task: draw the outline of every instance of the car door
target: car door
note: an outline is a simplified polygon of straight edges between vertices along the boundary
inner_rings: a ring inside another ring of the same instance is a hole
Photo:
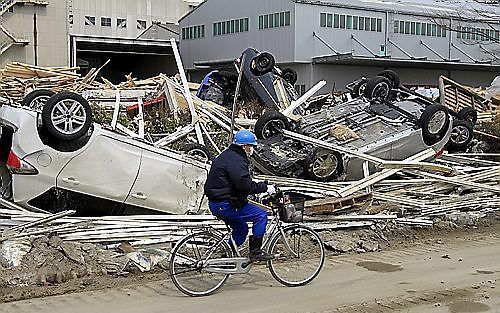
[[[102,198],[119,203],[123,203],[128,195],[139,170],[142,149],[126,140],[121,140],[112,136],[102,135],[98,135],[91,145],[82,153],[70,160],[57,176],[57,187],[63,189],[98,198]]]
[[[206,180],[208,170],[208,166],[186,155],[182,155],[176,152],[150,147],[143,150],[141,165],[138,176],[129,196],[126,201],[127,205],[137,206],[150,209],[157,210],[172,214],[182,214],[188,211],[197,211],[203,198],[203,186]]]

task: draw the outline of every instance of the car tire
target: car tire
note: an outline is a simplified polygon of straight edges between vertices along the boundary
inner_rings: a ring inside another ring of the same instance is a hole
[[[196,157],[206,162],[213,160],[213,157],[209,150],[203,145],[196,143],[187,143],[182,147],[182,151],[191,156]]]
[[[364,78],[359,81],[359,82],[355,84],[351,93],[351,95],[355,98],[357,98],[364,95],[364,91],[366,88],[368,82],[368,78]]]
[[[23,102],[23,106],[28,108],[34,111],[41,112],[47,100],[55,94],[53,91],[45,89],[37,89],[39,90],[34,90],[30,92],[24,97]]]
[[[466,107],[462,109],[457,113],[457,114],[458,119],[465,121],[469,121],[472,125],[473,126],[476,124],[478,115],[477,111],[474,108],[470,107]]]
[[[313,153],[310,159],[305,162],[305,169],[308,174],[309,178],[316,181],[324,182],[331,181],[337,178],[344,173],[344,168],[342,155],[339,152],[325,149],[323,148],[316,148]]]
[[[431,145],[437,142],[442,139],[448,128],[449,124],[449,114],[447,109],[445,106],[438,104],[433,104],[427,107],[426,107],[419,119],[420,125],[422,129],[422,133],[424,141],[428,144]]]
[[[296,85],[295,84],[297,81],[298,75],[296,71],[294,69],[290,68],[285,68],[282,72],[281,77],[287,82],[292,85]]]
[[[447,149],[451,151],[461,152],[465,152],[468,146],[473,138],[473,124],[469,121],[457,119],[453,119],[453,126],[450,139],[447,144]]]
[[[391,83],[393,89],[395,89],[399,87],[400,85],[400,80],[399,75],[395,72],[391,70],[385,70],[378,73],[377,76],[379,76],[387,78]]]
[[[62,92],[54,95],[48,99],[42,111],[42,122],[49,135],[57,140],[64,141],[70,141],[83,137],[89,130],[92,123],[92,110],[88,101],[78,94],[71,92]]]
[[[267,139],[279,134],[283,130],[290,130],[290,123],[286,116],[284,116],[281,112],[277,111],[268,111],[258,118],[255,124],[254,129],[255,134],[258,139]]]
[[[274,69],[275,64],[275,60],[274,56],[270,53],[266,52],[261,52],[252,59],[250,63],[250,69],[253,74],[257,76],[260,76],[270,72]]]
[[[376,77],[369,79],[367,83],[363,93],[364,97],[371,101],[379,101],[383,102],[387,100],[390,96],[392,83],[385,77],[380,76],[376,76]]]

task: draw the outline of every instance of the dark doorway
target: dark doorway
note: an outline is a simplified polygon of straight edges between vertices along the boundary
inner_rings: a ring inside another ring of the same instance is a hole
[[[100,68],[107,60],[111,60],[101,71],[99,76],[103,77],[114,83],[118,83],[126,80],[125,75],[132,73],[133,78],[143,79],[163,73],[167,75],[176,75],[177,69],[171,46],[169,45],[135,44],[83,42],[77,42],[77,63],[81,68],[81,74],[84,75],[92,68]]]

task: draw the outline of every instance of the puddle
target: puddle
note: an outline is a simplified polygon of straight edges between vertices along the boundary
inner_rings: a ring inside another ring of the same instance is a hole
[[[494,274],[495,272],[496,271],[484,270],[476,270],[477,273],[482,274]]]
[[[489,311],[490,307],[487,305],[482,303],[470,301],[458,301],[452,303],[448,305],[450,313],[466,313],[481,312],[485,312]]]
[[[392,272],[399,271],[403,269],[401,265],[395,265],[387,263],[379,262],[366,261],[356,263],[357,266],[363,267],[370,271],[383,272]]]

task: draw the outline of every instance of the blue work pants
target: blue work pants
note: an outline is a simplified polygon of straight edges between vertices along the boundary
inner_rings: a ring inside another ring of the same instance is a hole
[[[247,203],[241,208],[235,209],[228,200],[219,202],[209,201],[209,208],[213,215],[226,222],[232,228],[232,237],[238,247],[245,242],[248,232],[248,227],[247,222],[253,222],[252,231],[254,237],[263,237],[266,231],[266,227],[268,222],[268,215],[266,211],[259,207],[253,204]]]

